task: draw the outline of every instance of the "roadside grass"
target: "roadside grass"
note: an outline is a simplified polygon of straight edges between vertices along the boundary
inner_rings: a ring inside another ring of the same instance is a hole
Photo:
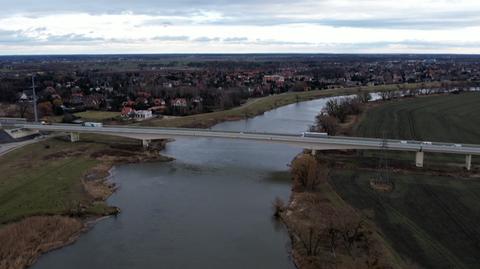
[[[440,83],[436,82],[424,84],[423,85],[414,83],[410,84],[371,86],[367,87],[341,88],[325,90],[316,90],[304,92],[290,92],[253,99],[241,106],[229,110],[207,113],[188,116],[165,119],[154,119],[142,122],[141,125],[149,126],[174,127],[193,127],[202,128],[209,127],[224,120],[235,120],[252,117],[282,106],[299,102],[311,100],[324,97],[338,96],[356,94],[362,92],[377,92],[404,89],[415,89],[422,86],[427,87],[440,87]]]
[[[79,112],[74,114],[74,115],[82,118],[83,120],[88,121],[102,121],[112,119],[117,117],[120,116],[120,112],[104,111],[85,111],[83,112]]]

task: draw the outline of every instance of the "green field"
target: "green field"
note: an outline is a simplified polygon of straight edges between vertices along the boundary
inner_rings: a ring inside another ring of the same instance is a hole
[[[480,181],[436,176],[429,176],[414,174],[405,175],[393,174],[392,177],[395,181],[395,191],[389,194],[374,192],[369,186],[369,181],[377,174],[361,171],[342,171],[333,173],[331,180],[332,185],[342,198],[355,207],[368,213],[380,228],[386,239],[402,258],[407,261],[412,261],[426,268],[477,268],[480,263],[480,228],[478,224],[480,220]]]
[[[75,212],[80,205],[87,206],[86,214],[102,215],[110,210],[105,204],[100,203],[92,205],[92,199],[85,190],[81,181],[87,171],[99,164],[98,160],[91,155],[95,153],[106,150],[111,150],[112,143],[130,145],[136,145],[140,147],[138,141],[104,136],[82,134],[80,142],[75,143],[55,138],[25,146],[0,157],[0,225],[21,219],[29,216],[58,214],[67,215]]]
[[[380,153],[364,152],[352,159],[346,168],[336,170],[332,174],[331,183],[342,198],[371,217],[381,229],[386,239],[404,260],[416,263],[425,268],[478,268],[480,261],[480,201],[480,180],[471,176],[459,166],[450,168],[446,164],[457,161],[460,165],[464,156],[426,154],[426,169],[414,169],[414,155],[409,153],[388,153],[387,158],[400,167],[410,167],[411,171],[390,170],[390,176],[396,184],[392,193],[381,193],[373,191],[370,187],[370,180],[378,175],[376,171],[360,169],[377,162],[375,158]],[[355,131],[355,135],[361,136],[394,138],[463,143],[480,143],[480,93],[465,93],[458,95],[448,95],[412,98],[382,103],[369,109],[363,116]],[[441,176],[427,168],[442,167],[449,175]],[[474,162],[478,163],[479,159],[475,157]]]
[[[447,95],[427,97],[421,97],[392,101],[373,108],[368,110],[362,121],[355,130],[355,134],[359,136],[398,139],[465,143],[480,144],[480,92],[473,92],[456,95]]]

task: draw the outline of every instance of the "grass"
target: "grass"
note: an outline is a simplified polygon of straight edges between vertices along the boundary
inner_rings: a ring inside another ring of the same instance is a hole
[[[267,111],[286,105],[298,102],[306,101],[324,97],[347,95],[356,94],[363,91],[370,92],[377,92],[393,90],[398,90],[401,86],[405,89],[414,89],[422,86],[429,87],[439,87],[440,83],[433,82],[424,85],[418,84],[386,85],[378,86],[347,88],[343,88],[324,90],[317,90],[305,92],[291,92],[254,99],[239,107],[228,110],[182,117],[178,117],[169,119],[154,119],[140,123],[144,125],[167,127],[198,127],[202,128],[211,126],[222,121],[229,120],[236,120],[251,117],[262,114]]]
[[[0,198],[0,224],[16,221],[30,216],[43,215],[67,214],[78,209],[79,205],[90,206],[93,199],[85,190],[81,181],[87,171],[98,165],[99,161],[92,157],[92,153],[108,149],[112,143],[118,144],[139,145],[137,141],[119,138],[83,134],[81,142],[73,143],[59,139],[52,139],[25,146],[0,157]],[[100,204],[95,204],[90,208],[86,208],[87,212],[100,215],[107,212],[109,208]]]
[[[400,255],[406,260],[411,260],[427,268],[475,268],[480,262],[480,247],[478,243],[480,239],[480,227],[478,223],[480,219],[480,209],[478,205],[480,197],[480,182],[465,180],[461,178],[435,177],[415,174],[401,175],[392,175],[397,188],[391,193],[378,193],[369,188],[369,181],[377,174],[355,171],[336,171],[332,177],[331,182],[337,192],[348,202],[361,210],[374,210],[374,220],[381,229],[387,240]]]
[[[445,95],[429,97],[421,97],[392,101],[368,110],[363,119],[356,129],[355,134],[359,136],[382,138],[385,133],[385,138],[412,140],[436,141],[461,143],[480,144],[480,92],[473,92],[456,95]]]
[[[480,98],[480,92],[472,92],[454,95],[427,96],[391,101],[369,108],[362,116],[361,120],[354,128],[354,136],[411,140],[458,143],[463,144],[480,144]],[[452,164],[458,166],[465,164],[465,156],[460,155],[426,153],[424,167],[429,168],[439,167],[446,164]],[[413,162],[415,153],[407,152],[389,152],[387,156],[398,161]],[[381,152],[365,151],[361,153],[366,157],[378,157]],[[473,156],[472,165],[480,163],[480,156]]]
[[[468,174],[460,167],[447,168],[445,164],[455,162],[460,163],[464,162],[464,156],[433,154],[426,154],[426,169],[414,169],[410,171],[391,171],[390,175],[396,184],[392,193],[381,193],[373,191],[369,185],[370,180],[378,175],[376,171],[367,171],[359,168],[372,167],[379,153],[364,151],[356,158],[352,158],[343,169],[335,169],[330,181],[339,195],[351,205],[365,212],[373,212],[372,217],[381,230],[386,240],[404,260],[412,261],[426,268],[477,268],[480,263],[480,228],[478,224],[480,220],[480,180],[468,178]],[[358,125],[354,130],[354,135],[372,137],[384,137],[398,139],[409,139],[448,142],[480,144],[480,93],[465,93],[458,95],[448,95],[412,98],[382,103],[366,111]],[[391,152],[387,157],[401,167],[407,165],[413,168],[415,156],[411,153],[401,153]],[[439,172],[441,166],[449,171],[449,176],[429,172],[429,168],[436,168]],[[480,162],[479,158],[474,158],[474,162]]]
[[[83,112],[75,113],[75,116],[81,117],[83,120],[90,121],[102,121],[112,119],[117,117],[120,116],[120,112],[104,111],[85,111]]]
[[[63,158],[51,158],[52,155],[67,148],[71,150],[81,149],[82,144],[72,144],[58,140],[54,141],[47,141],[29,145],[1,157],[0,172],[2,176],[0,183],[0,224],[21,219],[28,216],[39,215],[66,214],[80,203],[88,201],[87,195],[83,190],[81,180],[85,172],[96,165],[96,161],[86,156],[75,156]]]

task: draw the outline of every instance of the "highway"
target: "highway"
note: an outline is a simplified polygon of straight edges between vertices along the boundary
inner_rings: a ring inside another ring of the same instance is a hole
[[[73,124],[62,124],[46,125],[27,123],[16,123],[13,127],[48,131],[78,133],[89,133],[111,135],[146,140],[185,137],[219,138],[284,144],[306,148],[314,150],[345,149],[360,149],[408,151],[417,152],[427,152],[470,155],[480,155],[480,145],[473,145],[436,142],[428,143],[417,141],[385,140],[372,138],[332,136],[320,137],[304,137],[302,133],[296,134],[268,133],[223,131],[203,129],[175,128],[142,127],[122,126],[87,127]]]

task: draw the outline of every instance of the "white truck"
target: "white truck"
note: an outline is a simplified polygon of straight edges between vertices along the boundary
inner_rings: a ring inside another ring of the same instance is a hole
[[[85,122],[84,121],[83,126],[88,127],[103,127],[103,124],[98,122]]]
[[[328,133],[324,133],[310,132],[303,132],[302,135],[302,137],[306,137],[319,138],[324,138],[328,137]]]

